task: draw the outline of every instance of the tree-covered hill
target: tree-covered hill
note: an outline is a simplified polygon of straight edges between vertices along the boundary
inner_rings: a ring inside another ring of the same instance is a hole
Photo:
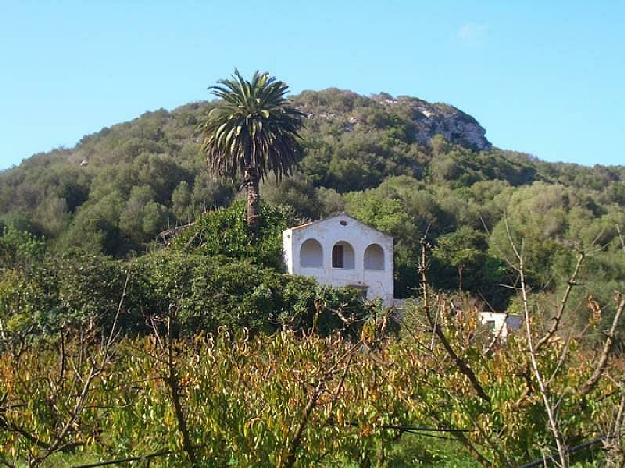
[[[158,466],[227,465],[248,466],[318,464],[376,466],[510,466],[558,459],[561,467],[575,462],[622,466],[623,448],[625,395],[623,378],[625,289],[625,168],[546,163],[528,155],[492,147],[476,120],[451,106],[384,94],[368,97],[333,89],[294,96],[292,114],[304,120],[301,159],[292,177],[262,183],[257,223],[252,229],[239,181],[215,178],[202,156],[200,124],[216,103],[193,103],[171,111],[158,110],[83,138],[75,147],[38,155],[0,174],[0,463],[9,466],[90,466],[153,459]],[[357,289],[322,286],[310,278],[284,274],[281,233],[287,226],[342,210],[394,237],[395,297],[407,298],[400,312],[363,299]],[[509,335],[505,346],[479,318],[487,309],[522,316],[523,331]],[[263,113],[244,95],[249,108],[236,104],[224,141],[234,135],[249,138]]]
[[[525,154],[494,148],[485,136],[485,130],[469,115],[446,104],[431,104],[416,98],[381,94],[368,97],[337,89],[304,92],[291,100],[307,116],[302,137],[305,151],[296,174],[279,185],[268,179],[262,188],[264,200],[275,205],[288,205],[300,219],[321,217],[342,209],[396,237],[397,293],[407,295],[416,285],[416,256],[418,240],[426,231],[434,246],[433,271],[437,287],[466,289],[499,305],[508,297],[495,287],[505,274],[507,231],[525,240],[534,284],[548,287],[569,273],[575,249],[595,244],[601,247],[590,270],[601,273],[601,286],[606,292],[625,277],[622,234],[625,230],[625,168],[544,162]],[[228,205],[237,194],[240,182],[214,178],[201,154],[198,127],[214,104],[208,102],[187,104],[170,112],[162,109],[85,137],[74,147],[37,155],[0,174],[0,218],[3,223],[46,237],[51,251],[64,251],[71,247],[121,257],[145,251],[163,229],[193,221],[202,211]]]

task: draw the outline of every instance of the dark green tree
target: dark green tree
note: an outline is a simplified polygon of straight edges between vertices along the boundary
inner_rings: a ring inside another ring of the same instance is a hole
[[[456,231],[438,238],[437,246],[434,250],[434,256],[442,262],[456,268],[458,276],[458,289],[463,290],[463,275],[466,269],[471,269],[476,270],[481,267],[486,257],[485,253],[487,246],[486,238],[483,234],[467,226],[462,226]]]
[[[255,236],[258,230],[260,211],[259,181],[266,177],[268,173],[273,172],[279,181],[284,175],[290,175],[292,168],[299,159],[301,154],[300,138],[298,133],[302,125],[303,114],[289,105],[286,96],[289,86],[266,73],[255,72],[251,80],[245,80],[236,69],[234,75],[229,79],[220,80],[217,85],[210,88],[214,95],[221,99],[201,127],[204,134],[202,149],[206,154],[210,169],[216,174],[233,177],[238,174],[242,176],[247,195],[247,205],[246,218],[248,226]]]

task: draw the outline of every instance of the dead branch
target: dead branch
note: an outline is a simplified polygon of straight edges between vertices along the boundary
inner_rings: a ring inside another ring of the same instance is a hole
[[[617,234],[620,240],[622,250],[625,251],[625,239],[622,233],[621,232],[619,224],[615,224],[616,228]]]
[[[612,467],[621,466],[625,463],[625,445],[623,445],[623,438],[625,435],[625,388],[623,388],[623,384],[621,384],[621,399],[613,421],[604,442],[604,448],[608,454],[606,458],[606,466]]]
[[[577,278],[582,264],[586,256],[584,252],[580,252],[577,257],[577,262],[573,272],[570,277],[567,283],[567,287],[561,300],[556,314],[552,319],[552,324],[547,332],[536,344],[535,348],[537,352],[551,339],[558,329],[571,292],[574,286],[577,285]]]
[[[625,294],[617,293],[616,301],[617,305],[616,311],[610,328],[607,334],[599,360],[594,372],[582,386],[578,392],[580,396],[588,394],[597,384],[604,372],[607,365],[608,359],[613,347],[616,328],[625,307]]]
[[[174,452],[167,450],[164,450],[140,456],[129,457],[120,459],[106,461],[87,464],[75,465],[74,468],[94,468],[103,466],[116,465],[120,465],[137,461],[149,461],[150,459],[170,455]]]
[[[185,225],[177,226],[163,231],[159,233],[157,237],[158,241],[168,246],[176,236],[182,232],[195,224],[195,222],[192,222]]]
[[[422,301],[426,317],[433,331],[460,372],[465,375],[480,398],[485,401],[490,403],[490,398],[483,388],[474,372],[464,359],[461,358],[454,350],[446,336],[439,322],[432,317],[430,308],[428,292],[427,265],[427,244],[424,238],[421,241],[421,256],[419,269],[421,277]]]
[[[175,308],[170,306],[170,312],[167,318],[167,368],[168,374],[166,379],[170,392],[179,431],[182,437],[183,444],[183,448],[193,466],[197,466],[197,460],[194,448],[192,444],[186,419],[181,402],[181,395],[176,366],[174,358],[173,339],[171,331],[172,318],[175,318]]]
[[[548,418],[550,428],[557,446],[561,467],[568,468],[568,455],[566,446],[556,418],[555,412],[549,397],[545,383],[538,366],[537,355],[533,342],[530,320],[530,316],[525,277],[523,250],[523,243],[520,252],[512,238],[507,221],[505,223],[509,242],[517,259],[518,264],[515,268],[519,276],[525,323],[527,344],[532,370],[538,385],[539,389]]]
[[[111,347],[117,335],[117,326],[119,317],[121,313],[126,294],[129,279],[129,275],[127,274],[120,299],[108,337],[108,339],[104,341],[99,362],[95,359],[91,359],[90,368],[85,379],[81,390],[71,411],[64,425],[53,441],[47,448],[44,453],[33,460],[33,465],[37,465],[41,463],[54,453],[60,451],[66,451],[83,443],[79,442],[64,443],[64,441],[85,407],[91,387],[95,379],[104,369],[110,360]],[[83,352],[81,345],[81,356]]]
[[[341,388],[353,357],[353,353],[362,345],[362,340],[352,346],[325,372],[321,375],[316,384],[308,399],[301,419],[298,424],[293,437],[288,447],[284,462],[279,463],[279,467],[284,467],[291,468],[296,462],[297,451],[301,443],[302,436],[314,409],[319,399],[327,389],[327,382],[335,373],[342,362],[347,358],[347,362],[343,369],[341,380],[337,388]]]

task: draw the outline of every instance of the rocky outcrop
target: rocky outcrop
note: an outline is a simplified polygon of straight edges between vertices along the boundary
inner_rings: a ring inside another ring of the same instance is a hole
[[[431,103],[415,97],[404,96],[396,97],[386,93],[364,96],[345,90],[331,88],[320,91],[305,91],[292,99],[294,103],[310,120],[328,121],[339,125],[345,133],[373,127],[381,128],[399,118],[404,123],[407,117],[412,121],[412,137],[420,144],[429,145],[433,136],[442,135],[448,142],[475,150],[485,150],[493,147],[485,136],[486,131],[475,118],[450,105],[439,103]],[[382,117],[376,112],[383,110]],[[372,114],[377,117],[371,119]]]
[[[476,150],[490,149],[492,145],[485,136],[486,130],[473,117],[450,105],[438,103],[431,103],[414,97],[405,97],[393,98],[387,95],[377,96],[372,97],[388,107],[397,106],[407,107],[411,113],[414,124],[416,141],[427,145],[435,135],[442,135],[447,141]]]

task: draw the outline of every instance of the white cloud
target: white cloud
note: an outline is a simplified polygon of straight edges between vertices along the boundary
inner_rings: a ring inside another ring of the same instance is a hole
[[[461,25],[456,34],[457,38],[463,43],[470,45],[481,45],[485,41],[487,34],[488,30],[486,26],[482,24],[468,22]]]

